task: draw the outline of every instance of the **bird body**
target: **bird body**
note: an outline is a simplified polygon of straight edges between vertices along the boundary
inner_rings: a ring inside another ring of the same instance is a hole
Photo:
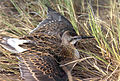
[[[75,47],[74,48],[74,44],[79,40],[82,39],[79,35],[78,37],[71,23],[63,16],[59,13],[49,7],[48,8],[48,18],[47,18],[40,23],[37,27],[30,32],[30,34],[24,37],[18,39],[16,38],[6,37],[8,38],[2,37],[1,36],[0,45],[3,47],[13,53],[19,53],[18,59],[20,59],[19,66],[22,79],[26,81],[67,81],[68,79],[68,77],[63,68],[59,66],[59,59],[61,62],[61,58],[65,60],[64,57],[68,59],[68,57],[71,61],[79,58],[79,53]]]
[[[58,39],[54,36],[49,35],[41,33],[37,34],[39,33],[35,33],[18,39],[16,38],[10,38],[12,37],[6,38],[8,40],[1,40],[3,46],[4,44],[9,47],[6,49],[14,53],[15,53],[19,53],[18,58],[20,60],[19,65],[20,72],[21,76],[24,81],[67,81],[67,76],[65,72],[62,68],[63,67],[59,67],[60,64],[58,62],[55,57],[58,56],[59,56],[59,50],[62,49],[60,45],[60,40]],[[18,52],[20,51],[17,51],[16,45],[23,49],[27,49],[25,50],[20,53]],[[14,40],[16,42],[15,46],[10,44],[13,44],[8,41]],[[4,36],[3,39],[5,39]],[[5,48],[4,45],[3,47]],[[18,44],[19,42],[19,46]],[[3,42],[4,41],[6,42]],[[13,51],[14,49],[14,52]]]

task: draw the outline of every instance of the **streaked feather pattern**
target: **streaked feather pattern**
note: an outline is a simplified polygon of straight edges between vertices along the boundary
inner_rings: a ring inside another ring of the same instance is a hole
[[[69,60],[78,59],[79,57],[79,53],[75,47],[74,48],[74,44],[83,37],[78,36],[73,28],[72,24],[63,16],[59,13],[47,6],[48,8],[48,18],[47,18],[40,23],[36,28],[31,31],[29,35],[18,39],[16,38],[6,37],[2,37],[0,41],[0,45],[9,51],[13,53],[19,53],[19,57],[18,58],[20,59],[19,66],[20,71],[22,79],[23,79],[26,81],[67,81],[68,79],[67,75],[63,69],[64,68],[60,67],[58,61],[62,59],[65,60],[64,57],[67,58],[71,59]]]

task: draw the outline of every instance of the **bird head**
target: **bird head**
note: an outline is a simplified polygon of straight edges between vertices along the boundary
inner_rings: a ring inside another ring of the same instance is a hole
[[[61,38],[62,42],[62,44],[66,49],[67,47],[67,51],[69,51],[69,53],[73,55],[73,58],[78,59],[80,57],[79,54],[78,50],[75,48],[74,44],[78,41],[82,39],[93,38],[95,37],[91,36],[83,36],[85,37],[81,36],[72,36],[70,33],[70,31],[65,31],[62,36]]]

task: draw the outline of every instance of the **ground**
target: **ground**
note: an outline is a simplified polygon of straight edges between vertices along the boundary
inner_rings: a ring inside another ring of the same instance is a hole
[[[113,53],[114,54],[116,50],[119,52],[119,49],[116,48],[117,46],[115,46],[115,50],[113,50],[111,43],[115,40],[111,40],[115,38],[113,38],[108,36],[109,35],[108,29],[113,29],[112,33],[115,33],[115,37],[118,37],[115,32],[117,32],[117,22],[115,22],[117,15],[113,12],[117,12],[116,6],[115,8],[111,8],[110,5],[113,4],[114,6],[115,0],[113,0],[113,3],[109,2],[111,1],[99,0],[90,0],[91,2],[90,6],[88,5],[86,0],[80,0],[82,1],[76,0],[73,4],[75,12],[73,17],[75,17],[76,21],[72,21],[72,17],[65,13],[64,15],[71,21],[73,25],[78,27],[79,34],[82,36],[94,35],[93,30],[91,27],[90,21],[94,21],[97,23],[92,22],[92,26],[98,26],[98,29],[103,33],[108,44],[104,43],[102,37],[101,32],[97,33],[101,35],[101,39],[100,37],[96,35],[97,36],[93,39],[82,40],[80,41],[76,44],[76,48],[80,51],[80,61],[77,65],[73,70],[72,74],[75,78],[80,79],[84,79],[88,81],[92,80],[93,81],[97,80],[98,81],[106,81],[104,80],[111,81],[119,81],[120,76],[119,69],[119,63],[118,59],[113,58],[109,49],[109,48],[104,47],[109,44],[110,44],[110,48],[112,49]],[[39,22],[46,18],[46,9],[42,3],[38,0],[38,2],[34,0],[4,0],[0,1],[0,35],[3,36],[3,35],[13,37],[18,37],[16,38],[22,37],[28,34],[32,29],[36,27]],[[4,79],[3,81],[21,81],[18,64],[19,60],[16,58],[17,56],[16,54],[12,54],[0,47],[0,81],[2,81],[2,79]],[[50,0],[48,0],[50,6],[59,11],[61,13],[68,9],[63,9],[64,11],[58,9],[61,7],[57,5],[67,6],[66,5],[58,2],[56,6],[55,3]],[[90,9],[93,10],[92,16],[96,19],[94,20],[90,20],[91,16]],[[84,57],[87,60],[81,61]],[[87,59],[87,57],[91,57],[93,59]],[[118,48],[120,47],[118,43]],[[114,46],[116,43],[112,45]],[[60,1],[63,2],[63,0]],[[119,34],[119,33],[120,32],[116,33]],[[72,0],[67,0],[70,1]],[[98,38],[99,40],[96,39]]]

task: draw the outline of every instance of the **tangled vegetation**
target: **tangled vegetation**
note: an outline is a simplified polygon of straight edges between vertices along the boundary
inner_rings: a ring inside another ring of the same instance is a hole
[[[91,81],[120,81],[120,29],[120,1],[118,0],[1,0],[0,3],[0,35],[3,35],[13,37],[21,37],[28,34],[32,29],[36,27],[39,22],[46,18],[46,14],[47,9],[44,4],[46,4],[50,6],[59,12],[63,15],[68,19],[69,19],[77,33],[82,36],[86,36],[91,35],[95,37],[95,39],[86,40],[82,40],[77,43],[76,46],[80,53],[80,57],[82,57],[78,60],[78,64],[73,69],[74,73],[72,73],[73,77],[74,78],[80,81],[80,80]],[[5,50],[0,47],[0,81],[4,78],[4,80],[9,81],[21,81],[20,77],[19,68],[17,64],[18,63],[18,59],[16,58],[16,54],[12,54]]]

